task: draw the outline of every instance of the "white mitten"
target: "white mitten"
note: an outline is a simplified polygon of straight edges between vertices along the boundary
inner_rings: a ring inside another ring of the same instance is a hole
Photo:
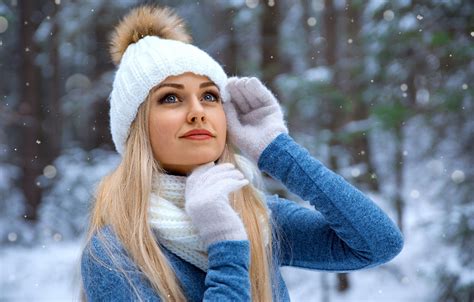
[[[249,183],[242,173],[234,167],[232,163],[227,163],[215,165],[213,161],[195,169],[187,178],[185,192],[185,210],[190,217],[192,222],[197,229],[204,243],[207,247],[212,243],[225,240],[248,240],[245,228],[239,216],[229,204],[229,193],[238,190]]]
[[[269,144],[281,133],[288,133],[281,108],[273,94],[256,78],[241,78],[233,77],[228,79],[227,88],[231,97],[231,102],[224,102],[224,109],[226,113],[229,137],[232,143],[257,163],[259,158],[265,147]]]

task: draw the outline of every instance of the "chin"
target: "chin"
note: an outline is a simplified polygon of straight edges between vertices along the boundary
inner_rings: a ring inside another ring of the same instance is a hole
[[[216,154],[216,155],[203,156],[198,158],[195,162],[199,164],[203,164],[211,162],[216,162],[219,158],[220,156]]]

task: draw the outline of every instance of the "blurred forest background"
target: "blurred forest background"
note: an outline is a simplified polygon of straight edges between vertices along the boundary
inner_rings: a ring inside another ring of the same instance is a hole
[[[0,301],[76,299],[77,265],[89,208],[97,181],[116,166],[120,158],[114,150],[109,130],[108,103],[114,69],[108,54],[108,38],[113,27],[130,8],[142,3],[156,3],[174,8],[187,22],[195,44],[209,53],[221,63],[229,75],[257,76],[275,92],[284,109],[291,136],[320,160],[373,198],[397,223],[406,236],[405,248],[394,261],[372,270],[347,274],[318,273],[285,268],[284,275],[294,301],[474,301],[474,5],[472,1],[294,0],[171,1],[91,0],[0,0]],[[298,199],[269,180],[269,190]]]

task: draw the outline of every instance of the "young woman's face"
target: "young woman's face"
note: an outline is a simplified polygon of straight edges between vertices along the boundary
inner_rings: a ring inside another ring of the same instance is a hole
[[[149,126],[150,139],[154,157],[169,174],[188,175],[195,167],[218,159],[224,150],[226,139],[226,119],[218,87],[206,77],[190,73],[185,73],[178,76],[170,76],[152,89],[150,97]],[[196,135],[186,136],[187,132],[192,130],[207,130],[211,135]]]

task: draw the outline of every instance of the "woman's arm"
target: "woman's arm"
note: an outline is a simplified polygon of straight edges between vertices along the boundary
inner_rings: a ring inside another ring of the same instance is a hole
[[[293,193],[310,202],[319,212],[305,208],[287,200],[275,198],[270,198],[269,205],[272,210],[272,214],[287,239],[289,246],[283,249],[283,265],[289,265],[315,269],[334,271],[346,271],[375,266],[388,261],[397,255],[403,247],[403,238],[401,232],[385,213],[363,193],[311,156],[307,150],[298,144],[287,134],[280,134],[262,153],[258,162],[259,168],[281,182]]]
[[[187,178],[185,196],[186,201],[185,209],[201,238],[208,249],[208,270],[205,280],[206,290],[204,294],[204,301],[250,301],[251,297],[249,270],[250,262],[250,247],[247,234],[243,223],[238,215],[229,204],[229,193],[239,189],[248,183],[243,174],[230,163],[216,165],[212,162],[195,168]]]
[[[203,301],[251,301],[251,289],[249,276],[250,256],[250,245],[248,240],[227,240],[211,244],[208,249],[208,255],[209,265],[205,280],[205,285],[206,289],[204,294]]]
[[[321,214],[281,202],[275,209],[276,218],[287,235],[295,257],[293,261],[288,258],[286,263],[310,268],[336,270],[349,270],[376,265],[389,260],[399,253],[403,245],[403,238],[399,230],[387,216],[368,198],[338,175],[328,169],[318,161],[310,156],[309,152],[294,142],[288,134],[281,107],[273,94],[256,78],[247,78],[230,78],[226,87],[231,97],[231,102],[224,103],[228,126],[230,141],[258,164],[259,168],[284,184],[292,192],[309,201]]]
[[[161,301],[159,297],[143,274],[126,254],[110,227],[105,227],[101,235],[95,234],[83,252],[81,262],[81,271],[85,293],[88,301],[125,301],[136,300],[138,293],[144,301]],[[250,246],[247,240],[229,240],[215,243],[209,246],[208,252],[209,268],[205,278],[205,291],[200,290],[201,286],[195,286],[191,284],[182,284],[186,296],[193,297],[199,297],[198,301],[223,301],[231,297],[231,300],[250,301],[250,286],[248,270],[250,263]],[[178,276],[183,262],[172,264]],[[112,250],[113,259],[107,252],[104,240],[108,242],[107,246]],[[125,275],[117,267],[123,268]],[[194,280],[188,276],[185,280]],[[134,290],[129,281],[135,286]]]

